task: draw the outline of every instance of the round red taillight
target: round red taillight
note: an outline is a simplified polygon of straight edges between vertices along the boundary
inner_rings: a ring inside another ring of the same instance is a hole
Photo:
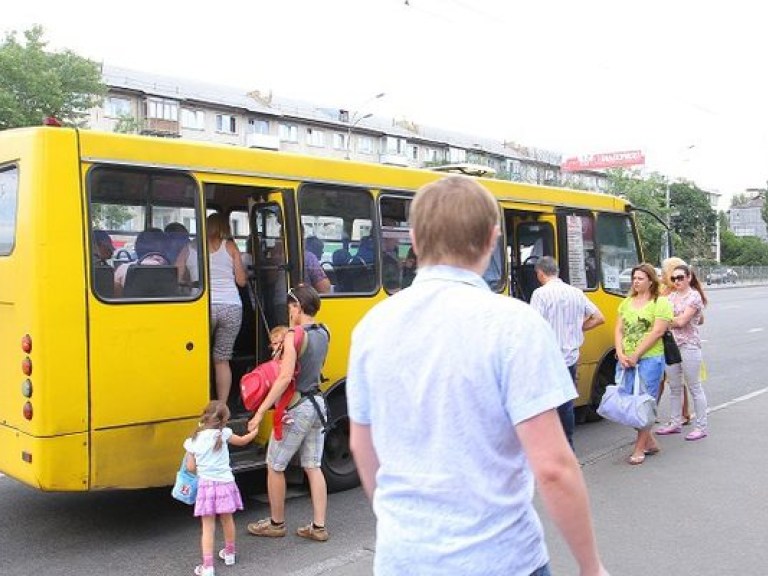
[[[33,390],[32,387],[32,383],[30,379],[26,379],[22,384],[22,392],[23,396],[27,398],[31,398]]]
[[[33,415],[33,410],[31,402],[27,401],[24,405],[23,410],[23,415],[25,419],[30,420],[32,419]]]
[[[21,344],[22,349],[26,354],[31,353],[32,349],[32,341],[31,336],[28,334],[22,337]]]
[[[22,370],[23,374],[27,376],[31,376],[32,370],[32,362],[30,358],[29,357],[25,357],[22,362]]]

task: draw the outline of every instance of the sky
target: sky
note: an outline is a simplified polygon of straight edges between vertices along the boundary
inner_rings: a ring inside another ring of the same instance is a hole
[[[628,2],[613,0],[228,0],[217,4],[137,1],[110,4],[83,0],[7,2],[0,13],[0,32],[21,31],[40,23],[50,50],[68,49],[99,62],[148,72],[215,83],[249,91],[255,89],[365,114],[370,113],[553,151],[566,157],[641,149],[646,157],[645,170],[692,181],[702,188],[722,193],[721,208],[727,208],[730,195],[765,186],[768,179],[768,99],[765,69],[764,21],[760,2],[735,0],[725,3],[659,0]]]

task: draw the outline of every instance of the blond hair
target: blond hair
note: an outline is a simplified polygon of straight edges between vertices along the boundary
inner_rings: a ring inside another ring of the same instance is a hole
[[[416,244],[417,255],[421,264],[456,263],[466,265],[473,265],[482,259],[486,254],[491,231],[500,222],[500,214],[498,204],[490,192],[483,186],[471,178],[460,176],[450,176],[428,184],[419,189],[411,205],[409,218]]]
[[[662,292],[666,294],[667,293],[674,289],[674,287],[671,278],[673,271],[680,266],[685,266],[687,269],[687,264],[682,258],[672,256],[664,259],[661,265],[662,275],[661,281],[662,283]]]
[[[288,331],[289,331],[289,327],[285,325],[277,325],[270,330],[269,333],[270,338],[274,337],[278,337],[283,338]]]

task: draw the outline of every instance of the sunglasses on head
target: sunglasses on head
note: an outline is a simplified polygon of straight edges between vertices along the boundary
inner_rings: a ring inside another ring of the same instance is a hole
[[[671,276],[671,280],[675,282],[681,281],[685,279],[687,277],[684,275],[674,275],[676,276]]]

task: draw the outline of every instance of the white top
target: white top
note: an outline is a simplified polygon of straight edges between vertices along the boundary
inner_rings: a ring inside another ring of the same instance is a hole
[[[377,520],[375,568],[376,576],[427,575],[527,575],[549,561],[541,525],[533,505],[534,479],[514,426],[575,397],[574,387],[550,328],[527,304],[506,296],[492,293],[481,277],[467,270],[445,266],[421,267],[412,286],[377,304],[353,331],[347,382],[349,416],[354,422],[370,426],[374,447],[380,463],[373,505]]]
[[[235,280],[234,265],[233,259],[227,250],[227,241],[222,241],[218,250],[210,253],[209,258],[211,299],[211,304],[224,304],[242,306]]]
[[[567,366],[571,366],[577,363],[579,358],[579,350],[583,343],[584,337],[583,325],[585,318],[597,312],[597,307],[584,295],[583,291],[562,281],[559,277],[554,277],[534,291],[529,304],[544,317],[553,329]]]
[[[192,242],[190,242],[186,260],[185,264],[188,271],[189,275],[190,282],[196,282],[199,280],[198,259],[198,254],[196,248]]]
[[[194,455],[197,467],[197,474],[199,479],[226,482],[235,480],[230,465],[228,442],[234,432],[230,428],[225,427],[221,429],[206,429],[199,431],[196,437],[186,439],[183,446],[186,451]],[[219,450],[214,449],[216,439],[220,434],[222,438],[222,444]]]

